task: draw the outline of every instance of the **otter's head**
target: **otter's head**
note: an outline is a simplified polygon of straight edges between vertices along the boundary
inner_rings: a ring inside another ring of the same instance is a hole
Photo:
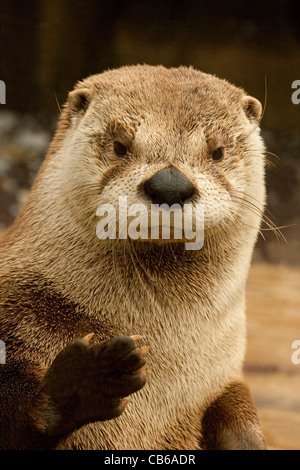
[[[131,220],[131,229],[141,230],[141,210],[148,214],[146,231],[150,239],[154,221],[150,217],[152,205],[176,206],[183,215],[187,207],[202,207],[204,216],[204,239],[226,230],[235,231],[237,224],[257,233],[264,203],[264,146],[259,133],[259,124],[262,110],[261,103],[226,81],[190,68],[167,69],[163,67],[133,66],[110,71],[92,76],[76,85],[75,89],[70,92],[60,123],[59,132],[54,144],[56,152],[50,152],[51,166],[59,170],[59,200],[83,229],[95,236],[99,221],[106,217],[106,225],[115,224],[115,237],[126,238]],[[127,225],[124,229],[120,203],[127,211]],[[171,224],[174,230],[175,225],[175,214]],[[171,230],[169,241],[175,237]]]

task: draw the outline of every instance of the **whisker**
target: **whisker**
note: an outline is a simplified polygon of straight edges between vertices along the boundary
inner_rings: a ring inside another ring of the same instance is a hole
[[[241,225],[249,227],[249,228],[254,229],[256,230],[257,228],[251,225],[247,224],[243,221],[240,221]],[[262,230],[260,227],[258,231],[259,233],[262,237],[265,242],[266,239],[263,233],[262,234]],[[233,210],[229,211],[234,215],[236,215],[234,211]]]
[[[263,214],[263,212],[268,212],[269,215],[276,220],[276,218],[267,207],[264,207],[260,201],[259,201],[253,196],[242,191],[236,190],[233,191],[236,193],[238,193],[244,196],[246,198],[254,199],[255,203],[260,204],[262,205],[262,209],[259,209],[258,205],[257,208],[257,209],[261,210]]]
[[[55,97],[56,104],[58,108],[60,115],[62,115],[62,110],[60,105],[58,101],[58,99],[56,93],[54,93],[54,97]]]
[[[288,224],[290,225],[276,226],[276,229],[280,229],[293,227],[294,226],[298,226],[298,224]],[[260,230],[266,230],[264,231],[271,230],[273,229],[263,228]]]
[[[237,198],[241,200],[247,204],[250,204],[252,208],[257,210],[259,215],[262,215],[270,224],[274,224],[274,223],[264,212],[264,210],[267,210],[272,218],[273,217],[274,217],[272,213],[267,209],[261,208],[259,206],[245,198],[246,197],[242,197],[235,195],[233,192],[232,196]],[[261,204],[259,201],[252,196],[245,193],[241,191],[234,191],[240,193],[244,196],[249,197],[247,198],[252,198],[256,203]]]
[[[267,78],[265,74],[265,86],[264,103],[262,113],[260,121],[261,122],[264,116],[266,108],[267,102],[268,91],[267,86]]]
[[[145,278],[149,280],[147,281],[152,281],[152,280],[149,274],[146,270],[142,263],[140,258],[137,253],[136,250],[134,242],[133,243],[129,237],[129,254],[130,256],[136,272],[139,278],[142,285],[145,285],[145,280],[143,276],[141,275],[140,270],[144,273]],[[138,267],[139,265],[140,269],[139,271]]]
[[[266,150],[264,150],[264,154],[267,154],[276,158],[276,162],[274,162],[270,160],[263,156],[261,158],[265,159],[266,163],[271,165],[275,167],[276,168],[280,168],[286,171],[286,169],[282,163],[282,159],[276,154],[273,152]],[[259,151],[259,149],[253,149],[253,148],[250,150],[255,151]]]
[[[270,224],[262,217],[262,222],[266,224],[269,228],[268,229],[264,229],[260,227],[258,230],[260,234],[263,238],[265,241],[265,238],[262,232],[265,230],[268,230],[273,231],[273,232],[279,242],[279,234],[278,236],[279,230],[275,227]],[[260,215],[251,208],[244,204],[244,205],[240,203],[240,201],[239,200],[238,204],[247,210],[255,214],[256,215]],[[246,224],[243,220],[243,224],[250,228],[256,229],[256,227],[250,226],[252,225]],[[280,235],[284,238],[282,234]]]
[[[265,154],[266,153],[273,156],[279,160],[279,162],[281,162],[281,158],[276,154],[272,152],[265,150]]]
[[[174,252],[172,245],[172,243],[169,243],[169,246],[171,251],[173,255],[173,257],[176,261],[177,258]]]
[[[283,165],[280,165],[280,162],[273,162],[272,160],[268,159],[267,159],[265,155],[258,154],[257,155],[256,153],[255,158],[259,158],[265,162],[265,163],[273,166],[276,168]],[[249,151],[244,151],[243,154],[252,156],[252,153],[255,152],[261,152],[261,149],[257,149],[251,148],[251,150]],[[269,152],[264,151],[264,154],[267,153],[271,153]],[[274,155],[275,157],[275,154]]]
[[[273,232],[279,242],[280,236],[287,244],[287,241],[285,237],[280,230],[281,227],[276,226],[276,224],[268,217],[264,214],[262,210],[253,203],[244,198],[242,198],[233,194],[232,197],[238,199],[237,204],[238,202],[240,206],[247,208],[247,210],[249,210],[253,213],[262,217],[262,222],[266,224],[268,227],[267,229],[261,228],[259,229],[262,231],[268,230],[273,231]],[[250,208],[249,206],[250,203]]]
[[[279,165],[271,161],[272,160],[265,159],[266,165],[269,165],[275,168],[278,168]]]

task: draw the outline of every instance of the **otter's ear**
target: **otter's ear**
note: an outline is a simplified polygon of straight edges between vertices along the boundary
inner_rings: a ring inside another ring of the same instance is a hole
[[[242,105],[245,112],[247,116],[250,120],[254,120],[256,122],[260,122],[260,120],[262,116],[262,106],[260,102],[255,98],[251,96],[244,96],[242,99]]]
[[[81,111],[86,111],[91,100],[92,95],[91,91],[87,88],[79,88],[81,89],[76,89],[68,93],[68,102],[69,108],[73,113],[77,113]]]

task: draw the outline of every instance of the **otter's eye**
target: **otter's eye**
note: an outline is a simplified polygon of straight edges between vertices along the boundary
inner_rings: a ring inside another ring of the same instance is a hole
[[[224,147],[218,147],[212,154],[212,158],[215,162],[219,162],[223,160],[225,153]]]
[[[114,144],[114,152],[118,157],[122,157],[126,155],[127,151],[127,149],[125,145],[118,141],[115,141]]]

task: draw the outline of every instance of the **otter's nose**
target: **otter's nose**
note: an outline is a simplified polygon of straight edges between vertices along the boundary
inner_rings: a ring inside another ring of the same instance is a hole
[[[144,183],[144,191],[151,198],[153,203],[160,205],[164,203],[169,205],[178,204],[183,205],[185,201],[193,195],[196,190],[194,186],[186,177],[186,176],[174,167],[169,167],[155,173],[153,176]]]

